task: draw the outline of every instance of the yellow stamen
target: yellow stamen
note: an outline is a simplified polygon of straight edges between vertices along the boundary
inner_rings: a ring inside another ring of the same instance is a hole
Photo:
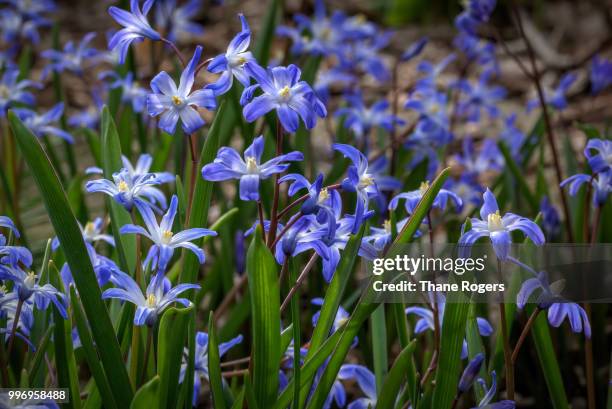
[[[284,86],[279,92],[279,94],[281,97],[286,99],[287,98],[290,96],[290,89],[288,86]]]
[[[171,240],[173,236],[173,234],[171,231],[167,230],[166,230],[162,232],[162,241],[164,244],[168,244]]]
[[[125,181],[121,180],[118,185],[118,190],[121,192],[125,192],[129,190],[129,186],[128,185]]]
[[[360,180],[360,186],[361,188],[365,188],[374,184],[374,181],[372,177],[368,176],[362,176]]]
[[[257,173],[258,166],[257,165],[256,159],[253,157],[246,157],[247,172],[250,173]]]
[[[422,192],[420,193],[424,193],[429,189],[429,185],[430,186],[428,181],[425,181],[421,183],[419,189]]]
[[[34,286],[36,281],[36,274],[32,271],[28,273],[26,279],[25,277],[24,283],[26,286],[26,287],[30,288]]]
[[[391,233],[391,224],[390,220],[385,220],[383,224],[384,229],[387,233]]]
[[[95,230],[95,227],[93,223],[91,222],[87,222],[87,223],[84,230],[86,235],[88,235],[88,236],[93,234]]]
[[[320,192],[318,198],[318,203],[322,203],[329,198],[329,193],[327,188],[323,188]]]
[[[503,224],[501,215],[500,214],[499,210],[498,210],[494,213],[490,213],[487,218],[488,230],[491,231],[497,231],[504,230],[505,228]]]
[[[177,104],[177,106],[182,104],[183,102],[180,97],[176,96],[172,96],[172,101],[176,106]]]
[[[156,304],[156,298],[154,294],[149,294],[147,297],[146,302],[146,306],[150,308],[153,308]]]

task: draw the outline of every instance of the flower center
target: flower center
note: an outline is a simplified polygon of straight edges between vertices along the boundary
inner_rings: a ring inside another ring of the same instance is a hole
[[[153,294],[149,294],[147,297],[146,302],[146,306],[149,308],[154,308],[156,304],[157,301],[155,295]]]
[[[246,157],[246,162],[247,172],[251,174],[255,174],[258,173],[258,166],[255,158],[248,156],[250,157]]]
[[[84,232],[86,236],[91,236],[93,235],[95,231],[95,227],[93,223],[91,222],[87,222],[86,226],[85,224]]]
[[[121,192],[126,192],[130,189],[129,188],[128,184],[124,181],[123,180],[119,182],[118,186],[118,190]]]
[[[181,98],[175,95],[176,96],[172,96],[172,101],[174,105],[179,106],[183,104],[183,102]]]
[[[360,179],[359,186],[359,188],[366,188],[374,184],[374,179],[371,177],[367,175],[363,175]]]
[[[10,93],[9,88],[4,85],[0,85],[0,98],[5,99],[7,99],[10,95]]]
[[[390,220],[385,220],[383,224],[384,229],[386,233],[390,234],[391,232],[391,224]]]
[[[425,181],[421,183],[419,189],[422,195],[423,194],[429,189],[429,182],[427,181]]]
[[[26,279],[25,277],[24,283],[26,287],[31,289],[35,284],[36,282],[36,275],[33,271],[28,273]]]
[[[499,210],[498,210],[494,213],[490,213],[487,218],[488,226],[488,230],[491,231],[501,231],[505,230]]]
[[[173,236],[173,234],[172,232],[168,230],[164,230],[162,233],[162,243],[165,244],[169,244]]]
[[[285,86],[279,91],[279,95],[282,99],[287,100],[290,96],[291,93],[290,90],[289,86]]]
[[[317,203],[320,204],[327,200],[329,197],[329,193],[327,188],[323,188],[322,190],[321,188],[320,194],[319,192]]]

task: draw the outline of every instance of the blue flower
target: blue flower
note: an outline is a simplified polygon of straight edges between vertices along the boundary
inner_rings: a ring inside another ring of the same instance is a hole
[[[316,0],[314,6],[314,13],[312,19],[304,15],[300,14],[293,15],[297,27],[279,26],[276,31],[277,35],[285,37],[291,38],[293,43],[291,48],[291,52],[298,55],[305,54],[326,56],[336,53],[341,46],[344,36],[342,24],[346,20],[346,16],[342,13],[338,11],[334,12],[329,18],[326,14],[325,4],[323,0]],[[305,31],[309,35],[304,35]]]
[[[598,55],[597,55],[592,58],[590,73],[591,89],[592,94],[598,94],[606,88],[612,85],[612,60],[606,59]]]
[[[380,195],[380,192],[376,184],[376,180],[368,168],[368,161],[365,155],[355,148],[349,145],[343,144],[333,144],[332,148],[341,153],[352,161],[352,165],[349,166],[347,178],[342,181],[341,185],[344,190],[356,192],[358,197],[356,205],[355,218],[356,225],[353,231],[356,232],[363,219],[365,213],[368,209],[369,200]]]
[[[454,156],[454,159],[462,166],[464,171],[471,176],[476,177],[480,176],[489,171],[502,171],[504,160],[502,155],[493,139],[485,139],[478,154],[476,154],[472,138],[465,138],[462,143],[463,149],[462,155],[458,154]]]
[[[76,128],[86,128],[94,130],[97,130],[100,121],[103,104],[101,97],[95,89],[92,93],[93,104],[90,105],[72,114],[68,119],[68,126]]]
[[[180,298],[179,295],[185,291],[193,289],[197,290],[201,287],[196,284],[179,284],[170,289],[170,283],[165,279],[152,278],[144,294],[132,277],[120,271],[112,274],[111,281],[117,288],[111,288],[104,291],[102,295],[103,300],[111,298],[118,299],[132,303],[137,307],[135,313],[134,320],[134,324],[138,326],[145,325],[152,327],[157,321],[162,312],[173,303],[178,303],[186,307],[190,305],[190,301],[185,298]]]
[[[470,34],[475,35],[479,25],[488,21],[496,5],[496,0],[468,0],[464,2],[465,10],[456,17],[455,24],[457,28]]]
[[[464,393],[468,391],[472,386],[479,372],[485,357],[483,353],[478,353],[474,358],[470,360],[468,364],[465,368],[460,378],[458,385],[458,389],[459,393]]]
[[[582,185],[586,183],[591,185],[593,189],[593,206],[603,206],[607,200],[609,194],[612,193],[612,170],[608,170],[595,174],[597,175],[579,174],[571,176],[565,180],[559,185],[562,187],[569,186],[569,191],[570,195],[574,196]]]
[[[213,92],[207,89],[201,89],[191,92],[194,82],[196,67],[201,55],[202,47],[197,46],[194,55],[185,68],[181,76],[178,88],[172,78],[164,70],[156,75],[151,82],[152,94],[147,95],[147,108],[150,116],[157,116],[162,114],[158,127],[170,134],[174,133],[177,123],[180,118],[184,132],[190,134],[204,126],[205,122],[193,105],[197,108],[204,108],[211,110],[216,108],[216,102]]]
[[[481,75],[478,82],[474,84],[467,80],[461,80],[457,82],[456,87],[462,91],[460,100],[457,106],[457,113],[471,122],[476,122],[480,121],[481,115],[481,111],[486,111],[489,117],[493,119],[499,117],[500,111],[497,105],[507,94],[505,88],[498,86],[490,86],[488,83],[493,71],[489,69],[484,71]]]
[[[567,105],[566,95],[568,90],[577,79],[577,75],[574,73],[567,73],[562,76],[556,89],[551,92],[544,92],[544,97],[545,103],[553,107],[558,110],[562,110],[566,108],[568,104]],[[527,105],[527,112],[529,112],[540,105],[539,99],[531,99]]]
[[[405,103],[405,108],[413,110],[420,114],[418,123],[413,133],[422,135],[423,138],[430,138],[435,140],[436,144],[442,144],[446,143],[452,139],[452,135],[450,131],[450,121],[448,113],[448,97],[446,93],[438,92],[427,85],[423,85],[419,88],[416,88],[417,91],[411,95],[409,100]],[[412,137],[407,140],[412,140]]]
[[[303,160],[303,153],[296,151],[278,156],[262,164],[261,159],[264,149],[264,140],[263,136],[258,136],[253,142],[244,152],[244,160],[240,157],[235,149],[228,147],[223,147],[219,150],[213,163],[207,165],[202,168],[202,176],[205,180],[214,181],[221,181],[233,179],[240,179],[240,196],[241,200],[259,200],[259,183],[261,179],[266,179],[275,174],[284,172],[289,166],[287,162]]]
[[[18,80],[19,76],[19,69],[15,68],[7,68],[2,75],[0,82],[0,117],[4,117],[8,108],[14,103],[33,105],[35,101],[33,94],[27,90],[27,88],[34,87],[40,87],[40,84],[37,83],[30,80]]]
[[[353,364],[345,364],[341,366],[338,376],[339,379],[344,380],[352,379],[356,381],[358,386],[365,395],[365,397],[359,398],[349,404],[347,409],[365,409],[375,407],[377,402],[377,394],[375,378],[374,374],[365,366]]]
[[[465,254],[474,243],[481,237],[490,237],[495,253],[500,260],[504,261],[508,258],[510,247],[512,240],[510,232],[517,230],[521,231],[535,244],[539,246],[545,243],[544,234],[538,225],[534,222],[524,217],[511,213],[507,213],[501,217],[496,198],[488,188],[483,195],[484,202],[480,210],[480,219],[476,218],[471,219],[472,229],[462,234],[459,240],[460,252]]]
[[[256,80],[257,84],[246,88],[242,94],[241,101],[243,107],[243,115],[248,122],[252,122],[274,109],[284,129],[288,132],[294,133],[298,130],[300,116],[307,129],[312,129],[315,125],[317,116],[322,118],[327,115],[326,108],[316,95],[310,86],[304,81],[300,81],[301,72],[299,68],[292,64],[286,67],[273,67],[266,70],[253,61],[244,63],[245,71]],[[252,99],[254,91],[259,87],[264,93]]]
[[[60,120],[64,110],[64,104],[61,102],[51,108],[50,110],[43,114],[37,114],[36,112],[26,108],[17,108],[13,109],[14,113],[21,119],[27,128],[38,137],[42,137],[44,135],[50,135],[59,137],[70,143],[74,142],[72,135],[62,129],[52,125],[54,123]]]
[[[121,77],[116,71],[105,71],[99,75],[100,80],[109,78],[113,80],[108,86],[112,89],[121,89],[121,101],[127,104],[131,104],[133,111],[137,113],[143,112],[147,98],[148,93],[144,88],[140,86],[134,81],[134,77],[132,72],[126,73],[125,77]]]
[[[207,68],[210,73],[222,74],[215,83],[208,84],[205,88],[213,91],[216,96],[224,94],[232,87],[234,77],[245,87],[250,86],[250,78],[244,67],[245,63],[255,60],[251,52],[247,51],[250,44],[251,36],[251,32],[245,17],[241,14],[239,14],[242,26],[241,32],[236,35],[229,44],[225,53],[219,55],[212,59]]]
[[[0,268],[3,264],[11,266],[16,266],[20,263],[24,265],[27,269],[31,266],[32,262],[32,254],[27,248],[19,246],[11,246],[7,245],[7,241],[4,235],[0,234]]]
[[[388,31],[379,33],[375,36],[348,43],[338,50],[338,57],[341,69],[348,71],[354,71],[367,73],[371,76],[378,82],[382,83],[388,81],[391,77],[390,72],[381,54],[381,50],[387,46],[394,32]]]
[[[194,384],[193,399],[192,403],[195,408],[197,401],[201,389],[202,379],[209,381],[208,352],[209,338],[207,333],[203,332],[197,332],[196,336],[194,372]],[[243,339],[242,335],[239,335],[227,342],[219,344],[219,357],[223,357],[228,351],[236,345],[241,343]],[[183,357],[183,361],[181,365],[179,383],[183,383],[187,369],[188,364],[185,358],[189,355],[187,348]]]
[[[178,41],[186,39],[191,36],[203,34],[204,30],[201,25],[192,21],[200,11],[202,4],[200,0],[190,0],[181,6],[177,7],[176,0],[165,0],[156,2],[155,17],[156,25],[160,27],[164,27],[168,33],[167,38],[172,41]]]
[[[602,172],[606,172],[612,169],[612,141],[599,139],[590,139],[587,144],[584,150],[584,154],[592,171],[597,173]]]
[[[17,310],[17,306],[19,297],[16,292],[6,293],[4,288],[0,287],[0,317],[6,318],[6,328],[0,328],[0,334],[5,334],[5,340],[8,340],[11,336]],[[28,338],[30,335],[34,321],[33,308],[33,304],[30,299],[22,302],[22,308],[18,318],[17,330],[15,335],[26,343],[33,352],[37,349]]]
[[[492,42],[485,40],[461,30],[458,35],[453,39],[453,46],[463,53],[469,60],[477,63],[486,69],[492,69],[494,72],[499,73],[499,66],[496,57],[496,47]]]
[[[79,227],[81,231],[83,238],[85,242],[90,244],[94,244],[99,241],[105,242],[114,247],[115,243],[114,238],[110,235],[101,233],[104,227],[104,222],[101,217],[97,217],[93,222],[87,222],[84,228],[79,222]],[[53,251],[56,251],[60,244],[59,240],[56,236],[52,241],[51,247]]]
[[[515,124],[517,118],[516,114],[510,114],[504,121],[504,126],[499,136],[499,139],[505,142],[510,151],[510,153],[513,159],[518,162],[522,159],[521,150],[527,138],[524,132],[521,131]]]
[[[395,195],[391,200],[389,204],[389,210],[395,210],[400,200],[405,199],[405,208],[408,214],[412,214],[425,193],[429,188],[429,181],[421,182],[419,189],[412,191]],[[443,211],[446,207],[449,200],[453,203],[458,212],[460,212],[464,203],[461,198],[453,192],[446,189],[440,189],[433,202],[431,208],[437,208]]]
[[[414,329],[415,334],[419,334],[427,330],[435,330],[434,314],[431,309],[422,307],[409,307],[405,309],[405,314],[413,314],[419,317]],[[478,330],[481,336],[489,336],[493,334],[493,329],[490,323],[485,318],[477,317],[477,324]],[[442,294],[437,294],[437,305],[439,320],[440,324],[443,322],[445,307],[445,296]],[[464,339],[462,344],[461,359],[465,359],[468,355],[468,348],[467,341]],[[430,293],[430,299],[433,303],[433,297]]]
[[[370,227],[370,234],[363,237],[363,241],[369,243],[373,246],[376,251],[383,251],[386,247],[386,246],[392,242],[392,238],[391,223],[389,220],[384,220],[382,229],[374,226]],[[407,217],[397,222],[397,231],[400,232],[408,221],[408,217]],[[414,238],[422,236],[421,230],[417,230],[414,235]]]
[[[7,216],[0,216],[0,227],[6,228],[11,231],[13,235],[17,238],[19,238],[20,234],[13,221]]]
[[[350,106],[338,109],[334,116],[346,116],[344,123],[344,127],[351,129],[356,136],[360,139],[369,135],[372,129],[378,127],[390,132],[396,124],[402,125],[404,121],[389,112],[389,103],[385,100],[380,100],[368,107],[364,104],[361,94],[346,95],[345,98]]]
[[[574,333],[578,333],[583,332],[587,338],[591,338],[591,328],[588,317],[584,309],[578,304],[573,302],[569,302],[561,297],[559,293],[559,283],[549,283],[548,276],[545,270],[537,273],[528,266],[518,261],[517,264],[529,271],[534,276],[524,281],[517,295],[517,308],[522,310],[534,295],[537,290],[537,296],[534,300],[539,308],[547,310],[549,323],[554,327],[559,327],[567,317],[571,328]]]
[[[560,232],[560,226],[561,226],[559,214],[557,210],[550,201],[547,196],[544,196],[540,203],[540,211],[542,215],[542,223],[543,229],[549,238],[556,237]]]
[[[411,159],[407,167],[412,170],[424,161],[427,160],[427,178],[433,178],[435,172],[439,165],[438,155],[437,150],[452,141],[452,135],[449,131],[448,127],[444,128],[440,127],[435,123],[425,118],[418,121],[413,133],[408,137],[404,146],[411,154]]]
[[[85,63],[90,62],[97,56],[98,51],[94,48],[88,46],[97,33],[91,32],[85,35],[77,46],[73,41],[68,41],[64,46],[62,51],[50,49],[41,52],[42,57],[51,60],[45,67],[42,74],[42,78],[46,78],[51,71],[59,73],[66,71],[74,73],[78,75],[82,75]]]
[[[127,168],[123,168],[118,172],[113,173],[113,181],[105,179],[100,179],[87,182],[85,187],[88,192],[102,192],[112,197],[128,211],[131,211],[135,202],[142,201],[146,201],[149,205],[155,207],[159,203],[162,208],[166,208],[166,200],[162,192],[157,189],[150,189],[154,186],[163,183],[162,179],[153,173],[132,176]]]
[[[330,332],[333,333],[339,330],[348,320],[350,315],[342,306],[338,306],[338,309],[335,316]],[[313,314],[311,321],[314,328],[316,326],[320,316],[321,311],[320,310]],[[310,301],[314,305],[322,307],[324,302],[323,298],[315,298]]]
[[[470,175],[462,175],[458,178],[447,179],[446,188],[460,197],[464,203],[469,203],[475,206],[480,206],[482,202],[482,195],[484,192],[484,188]]]
[[[50,284],[39,285],[40,276],[32,272],[27,273],[19,267],[0,265],[0,279],[13,281],[14,288],[19,300],[23,302],[30,299],[33,296],[37,308],[42,309],[46,309],[49,303],[53,303],[63,318],[67,319],[66,308],[66,302],[65,295]]]
[[[216,232],[203,228],[190,228],[177,233],[173,233],[172,228],[178,209],[178,199],[176,195],[171,198],[170,206],[159,224],[158,223],[153,212],[148,205],[138,200],[135,204],[141,215],[146,226],[146,231],[143,227],[131,224],[127,224],[121,227],[120,234],[137,234],[145,236],[154,243],[150,248],[147,256],[143,263],[146,268],[151,263],[152,270],[157,268],[158,274],[164,274],[176,248],[185,248],[191,251],[197,256],[200,263],[204,263],[205,259],[205,255],[203,250],[190,242],[204,236],[217,236]]]
[[[440,76],[444,70],[448,67],[449,64],[456,60],[457,56],[454,52],[448,55],[438,63],[434,64],[426,60],[420,61],[417,67],[418,71],[424,74],[424,77],[419,79],[415,85],[415,89],[417,92],[426,94],[435,91],[440,81]]]
[[[423,50],[427,44],[429,38],[425,37],[422,37],[408,47],[400,57],[401,61],[409,61],[418,56]]]
[[[296,256],[299,254],[312,249],[324,260],[329,259],[329,251],[325,244],[322,242],[322,238],[326,235],[326,231],[322,229],[318,230],[311,228],[314,218],[312,215],[306,216],[294,215],[293,218],[299,218],[288,230],[282,237],[275,250],[275,256],[278,263],[283,264],[287,256]],[[335,218],[329,222],[335,224]]]
[[[348,86],[356,82],[356,77],[353,75],[336,67],[326,70],[319,70],[315,81],[314,88],[316,94],[325,105],[330,100],[330,89],[334,86]]]
[[[481,400],[476,407],[471,409],[515,409],[515,402],[510,400],[504,400],[494,403],[490,403],[496,395],[496,375],[495,371],[491,371],[491,387],[487,388],[486,382],[481,378],[477,379],[477,383],[483,390],[484,396]]]
[[[101,287],[105,286],[113,275],[120,271],[119,267],[110,259],[101,255],[97,254],[93,246],[87,243],[86,244],[89,258],[99,285]],[[66,294],[70,291],[70,286],[74,284],[73,276],[68,263],[65,263],[60,271],[60,273]]]
[[[28,40],[34,44],[38,44],[40,40],[38,29],[40,27],[45,27],[50,25],[50,22],[46,19],[39,16],[34,16],[28,17],[9,9],[0,10],[0,29],[2,32],[2,38],[6,44],[18,43],[22,39]]]
[[[110,49],[118,49],[120,58],[120,64],[124,63],[130,44],[135,41],[141,41],[147,38],[154,40],[161,40],[161,35],[151,27],[146,17],[152,6],[155,0],[146,0],[143,5],[142,12],[140,9],[139,0],[130,0],[131,13],[113,6],[108,9],[109,13],[117,23],[124,27],[115,33],[110,40],[108,45]]]

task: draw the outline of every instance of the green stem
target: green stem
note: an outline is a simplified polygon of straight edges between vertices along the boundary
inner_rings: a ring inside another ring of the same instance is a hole
[[[504,300],[502,300],[499,305],[500,317],[500,323],[502,331],[502,335],[504,358],[506,377],[506,388],[507,398],[510,400],[514,400],[514,373],[512,357],[512,352],[510,347],[505,305]],[[501,280],[502,278],[502,264],[501,260],[498,260],[498,273]]]

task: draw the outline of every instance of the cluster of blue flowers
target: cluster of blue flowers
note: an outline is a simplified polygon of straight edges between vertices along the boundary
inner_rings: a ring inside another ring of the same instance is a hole
[[[499,144],[506,146],[513,161],[522,162],[528,137],[517,119],[522,112],[506,113],[499,106],[508,93],[498,82],[500,72],[494,44],[479,34],[492,17],[496,0],[469,0],[455,22],[454,51],[436,63],[418,56],[427,52],[428,39],[422,38],[406,49],[391,68],[382,54],[393,34],[359,16],[351,16],[338,11],[328,14],[322,0],[315,0],[314,16],[296,15],[292,26],[280,26],[275,33],[291,42],[289,54],[320,60],[322,67],[313,85],[304,80],[301,69],[295,64],[262,66],[250,50],[252,33],[245,15],[238,14],[241,27],[222,54],[203,60],[203,48],[197,45],[187,61],[176,44],[192,35],[202,35],[203,27],[193,21],[201,6],[194,0],[179,6],[176,1],[130,0],[130,11],[113,6],[107,11],[121,28],[108,36],[108,52],[90,46],[96,34],[88,33],[77,43],[69,40],[61,49],[50,49],[39,53],[47,62],[39,82],[22,78],[14,59],[19,50],[10,48],[1,56],[4,69],[0,82],[0,120],[11,109],[37,137],[56,136],[72,144],[78,128],[98,128],[102,103],[114,91],[138,118],[170,135],[182,132],[194,140],[206,125],[202,110],[214,111],[231,90],[237,91],[235,111],[242,123],[262,122],[261,132],[244,135],[244,147],[226,146],[219,148],[213,161],[196,170],[194,176],[210,182],[237,181],[238,199],[256,204],[260,213],[246,222],[253,227],[236,238],[238,271],[244,271],[244,237],[253,234],[258,224],[282,272],[291,258],[307,252],[320,261],[324,282],[331,283],[350,238],[365,230],[358,254],[370,260],[385,252],[416,212],[435,175],[452,160],[460,170],[439,189],[413,239],[428,231],[432,242],[438,226],[451,219],[469,218],[456,236],[464,257],[479,239],[488,238],[500,263],[513,262],[530,274],[517,295],[516,304],[520,311],[537,294],[537,309],[547,311],[549,324],[558,328],[567,318],[573,331],[591,337],[589,318],[581,305],[561,301],[544,271],[537,272],[512,255],[513,232],[521,232],[537,247],[559,234],[561,218],[546,196],[541,201],[542,229],[534,220],[509,212],[504,215],[490,186],[490,174],[499,175],[507,166]],[[103,298],[135,305],[133,324],[154,331],[163,312],[172,304],[191,305],[187,291],[201,289],[197,283],[173,283],[171,272],[182,248],[194,254],[201,265],[207,260],[202,247],[194,242],[217,232],[179,221],[181,190],[168,198],[168,185],[177,181],[173,173],[152,171],[153,157],[144,152],[133,166],[126,155],[111,175],[94,166],[84,171],[99,178],[85,182],[87,193],[102,193],[131,216],[132,223],[119,225],[115,235],[138,235],[138,263],[134,273],[123,271],[104,251],[116,246],[115,238],[104,231],[110,220],[100,216],[80,228]],[[12,219],[0,216],[0,310],[9,352],[17,336],[30,345],[34,309],[45,309],[51,304],[66,319],[73,272],[68,264],[61,266],[61,289],[49,284],[45,265],[37,275],[29,249],[14,244],[20,233]],[[327,183],[332,172],[307,175],[299,170],[315,159],[300,151],[284,152],[284,137],[293,141],[304,131],[316,129],[324,118],[334,118],[348,137],[326,141],[325,155],[349,166],[336,183]],[[91,106],[72,109],[68,119],[62,102],[43,112],[37,111],[33,92],[53,75],[73,75],[83,80],[85,72],[103,64],[106,68],[96,75],[100,87],[90,87]],[[347,362],[341,366],[324,407],[368,408],[377,405],[376,376],[365,366]],[[590,139],[583,152],[592,173],[572,175],[562,183],[573,196],[584,183],[592,186],[594,207],[602,208],[612,190],[612,142],[601,139]],[[39,38],[38,29],[50,25],[45,15],[54,9],[53,2],[10,0],[0,12],[2,39],[8,44],[24,37],[36,44]],[[155,65],[149,89],[140,85],[136,71],[117,69],[130,60],[130,48],[146,39],[172,53],[183,66],[178,80]],[[515,408],[512,399],[492,403],[497,393],[496,373],[492,371],[490,387],[478,374],[486,358],[481,353],[468,362],[458,385],[457,400],[477,383],[485,393],[477,408]],[[367,94],[359,85],[363,76],[387,88],[401,64],[414,66],[419,76],[401,102]],[[414,334],[440,330],[446,307],[445,295],[438,294],[426,305],[405,308],[406,317],[416,316]],[[527,103],[525,115],[544,104],[562,112],[568,105],[568,93],[578,77],[573,71],[562,75],[556,88]],[[209,380],[207,333],[196,332],[193,405],[199,400],[202,382]],[[596,55],[590,65],[591,90],[596,95],[612,84],[612,62]],[[279,393],[288,386],[288,373],[294,369],[295,347],[306,355],[309,345],[290,345],[283,355]],[[449,75],[451,65],[475,63],[477,80]],[[339,331],[349,319],[350,313],[339,306],[330,332]],[[495,330],[485,317],[475,318],[480,336],[490,337]],[[345,381],[355,381],[363,395],[348,403]],[[271,180],[275,195],[269,213],[265,216],[265,182]],[[221,357],[243,340],[242,334],[218,346]],[[277,135],[276,152],[266,147],[265,126]],[[62,244],[56,237],[48,244],[48,251],[58,255]],[[204,67],[216,81],[202,85],[199,74]],[[494,135],[477,134],[478,125],[498,129]],[[189,363],[186,349],[179,380],[184,381]],[[422,177],[418,180],[400,180],[404,169]],[[327,363],[318,368],[312,392],[325,372]],[[457,155],[444,155],[454,144],[463,148]],[[461,359],[468,359],[467,340],[463,340]],[[340,106],[330,103],[333,94],[340,91]],[[379,134],[389,138],[389,145],[381,147]],[[321,307],[323,300],[316,297],[311,304]],[[311,317],[316,328],[320,312]],[[480,207],[479,217],[469,217]]]

